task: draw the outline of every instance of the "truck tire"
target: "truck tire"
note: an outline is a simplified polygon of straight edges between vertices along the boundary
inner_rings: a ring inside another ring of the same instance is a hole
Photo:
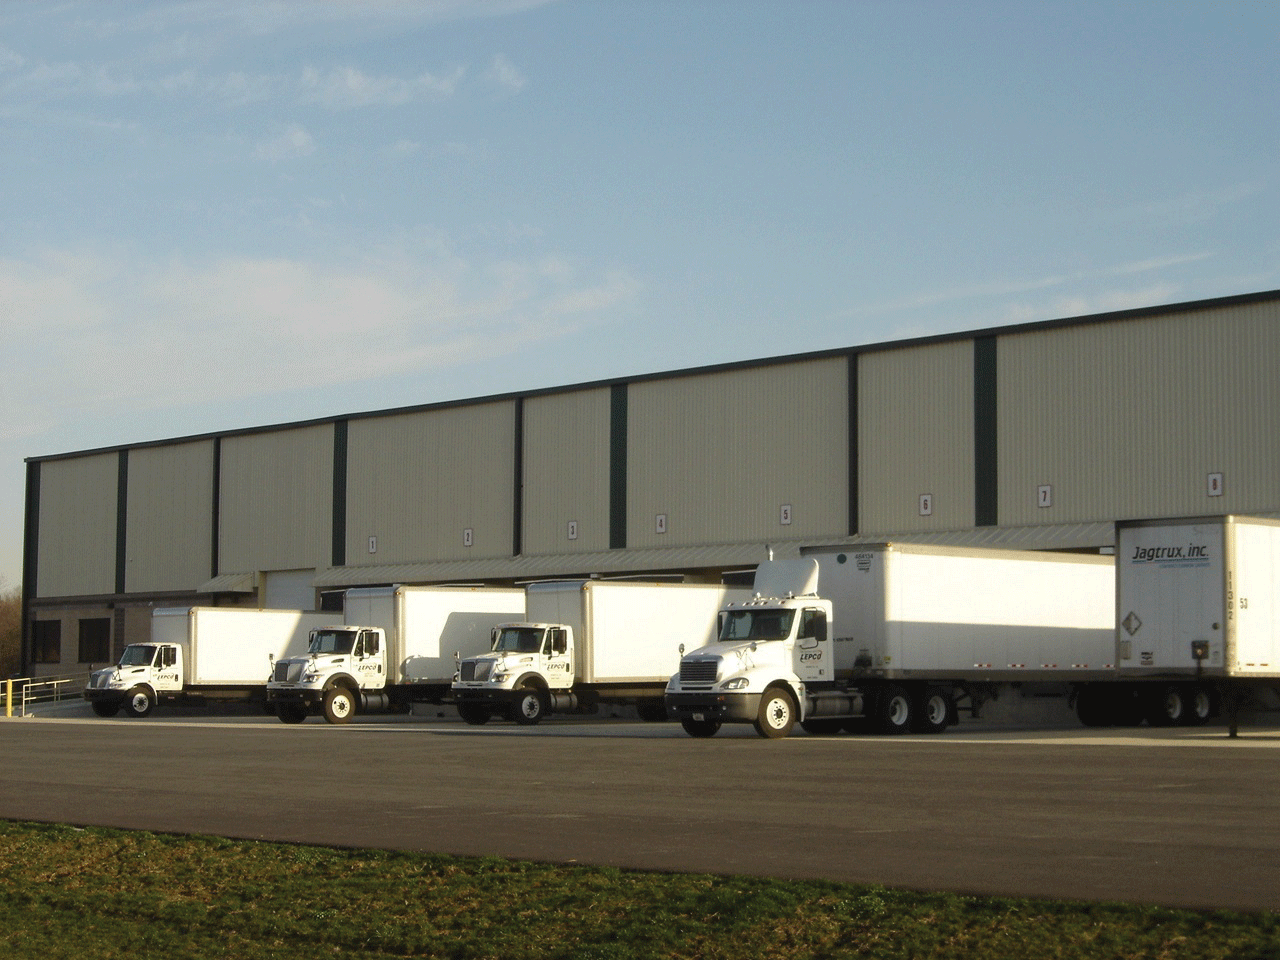
[[[301,723],[305,721],[308,715],[308,711],[304,706],[296,704],[280,704],[276,709],[276,713],[279,720],[284,723],[292,725]]]
[[[155,705],[155,695],[148,687],[140,685],[131,689],[127,694],[123,705],[126,713],[130,716],[136,718],[144,718],[150,715]]]
[[[545,692],[537,688],[530,687],[519,691],[511,707],[511,719],[519,725],[536,725],[544,718],[548,710],[547,696]]]
[[[119,701],[97,701],[92,703],[93,712],[98,716],[104,718],[108,718],[116,716],[120,712],[121,704]]]
[[[721,726],[720,720],[706,720],[682,719],[681,724],[686,733],[690,736],[696,738],[709,738],[715,736]]]
[[[344,724],[350,721],[356,712],[356,702],[355,695],[345,686],[336,686],[326,692],[323,701],[323,711],[326,721],[332,724]]]
[[[757,733],[762,737],[772,739],[784,738],[790,734],[796,719],[796,706],[789,693],[780,687],[766,690],[762,697],[754,726]]]
[[[487,723],[490,718],[490,714],[488,710],[475,704],[465,703],[458,703],[457,708],[458,715],[466,724],[479,726]]]
[[[1198,726],[1204,724],[1216,712],[1212,692],[1208,687],[1196,684],[1189,687],[1183,721],[1187,726]]]
[[[926,686],[921,690],[918,702],[915,706],[913,728],[917,732],[931,734],[943,733],[950,723],[954,708],[950,694],[942,687]]]
[[[880,733],[894,735],[905,733],[911,729],[913,710],[911,698],[901,686],[889,685],[882,690],[877,698],[876,717],[877,729]]]
[[[1162,727],[1185,724],[1189,706],[1187,700],[1189,690],[1178,683],[1156,686],[1150,693],[1145,712],[1148,723],[1153,727]]]
[[[1108,727],[1114,725],[1114,716],[1106,687],[1098,684],[1083,684],[1076,693],[1076,711],[1081,724],[1087,727]]]

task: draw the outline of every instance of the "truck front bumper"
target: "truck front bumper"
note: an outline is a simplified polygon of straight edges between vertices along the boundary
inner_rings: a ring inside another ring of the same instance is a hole
[[[472,706],[496,711],[505,709],[512,703],[516,696],[513,690],[502,688],[461,688],[454,686],[451,691],[455,704],[460,705]]]
[[[677,720],[714,721],[736,723],[753,722],[757,719],[761,697],[761,693],[724,693],[701,692],[697,693],[667,693],[663,698],[669,716]]]
[[[83,698],[90,703],[123,703],[126,698],[128,691],[123,689],[99,688],[85,688],[83,692]]]
[[[322,705],[324,698],[324,690],[316,687],[294,687],[275,689],[268,687],[266,697],[268,705],[296,705],[303,706],[309,709]]]

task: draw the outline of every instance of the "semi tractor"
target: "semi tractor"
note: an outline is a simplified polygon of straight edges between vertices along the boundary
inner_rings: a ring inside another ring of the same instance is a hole
[[[273,660],[305,651],[310,630],[329,620],[331,615],[288,610],[200,607],[160,608],[153,611],[149,642],[127,644],[117,664],[91,673],[83,695],[99,717],[114,717],[123,708],[127,715],[139,718],[148,716],[159,701],[179,705],[200,705],[211,701],[264,700]]]
[[[708,641],[715,637],[718,612],[727,602],[747,599],[749,590],[712,584],[666,583],[590,580],[531,583],[526,589],[526,620],[504,623],[496,627],[488,652],[460,657],[452,689],[458,712],[464,721],[478,726],[497,716],[526,725],[536,724],[551,713],[595,713],[602,704],[634,704],[643,720],[666,720],[663,691],[671,671],[679,662],[681,645],[695,638]]]
[[[1200,723],[1222,704],[1235,736],[1240,703],[1249,702],[1274,710],[1280,686],[1280,524],[1273,520],[1229,515],[1216,517],[1124,522],[1117,525],[1116,544],[1117,586],[1117,671],[1119,679],[1144,695],[1125,700],[1114,697],[1106,684],[1085,685],[1079,696],[1080,719],[1092,726],[1134,722],[1136,705],[1152,723]]]
[[[341,724],[360,713],[407,712],[414,702],[440,702],[449,694],[457,652],[477,653],[488,648],[491,633],[496,624],[525,616],[525,594],[519,589],[464,586],[393,586],[345,590],[343,624],[320,626],[311,632],[308,645],[298,655],[277,660],[266,688],[267,700],[283,723],[295,724],[318,712],[330,723]]]
[[[726,723],[751,723],[763,738],[787,737],[797,722],[810,732],[833,732],[867,722],[883,733],[940,732],[957,720],[960,701],[973,711],[1008,684],[1041,683],[1067,689],[1116,679],[1115,607],[1116,575],[1111,556],[967,549],[894,543],[802,550],[798,558],[765,561],[757,568],[752,598],[723,608],[716,641],[685,652],[665,691],[666,707],[692,737],[711,737]]]

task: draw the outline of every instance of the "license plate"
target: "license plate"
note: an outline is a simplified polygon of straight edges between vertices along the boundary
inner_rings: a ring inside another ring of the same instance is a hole
[[[704,713],[697,712],[692,714],[692,718],[696,721],[701,722],[705,721],[706,717]]]

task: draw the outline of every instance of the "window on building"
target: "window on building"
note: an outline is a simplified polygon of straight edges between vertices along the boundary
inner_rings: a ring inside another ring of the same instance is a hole
[[[109,618],[79,619],[78,663],[104,663],[110,661],[110,644],[111,622]]]
[[[32,662],[37,663],[61,663],[61,622],[54,620],[45,621],[35,621],[32,625]]]

